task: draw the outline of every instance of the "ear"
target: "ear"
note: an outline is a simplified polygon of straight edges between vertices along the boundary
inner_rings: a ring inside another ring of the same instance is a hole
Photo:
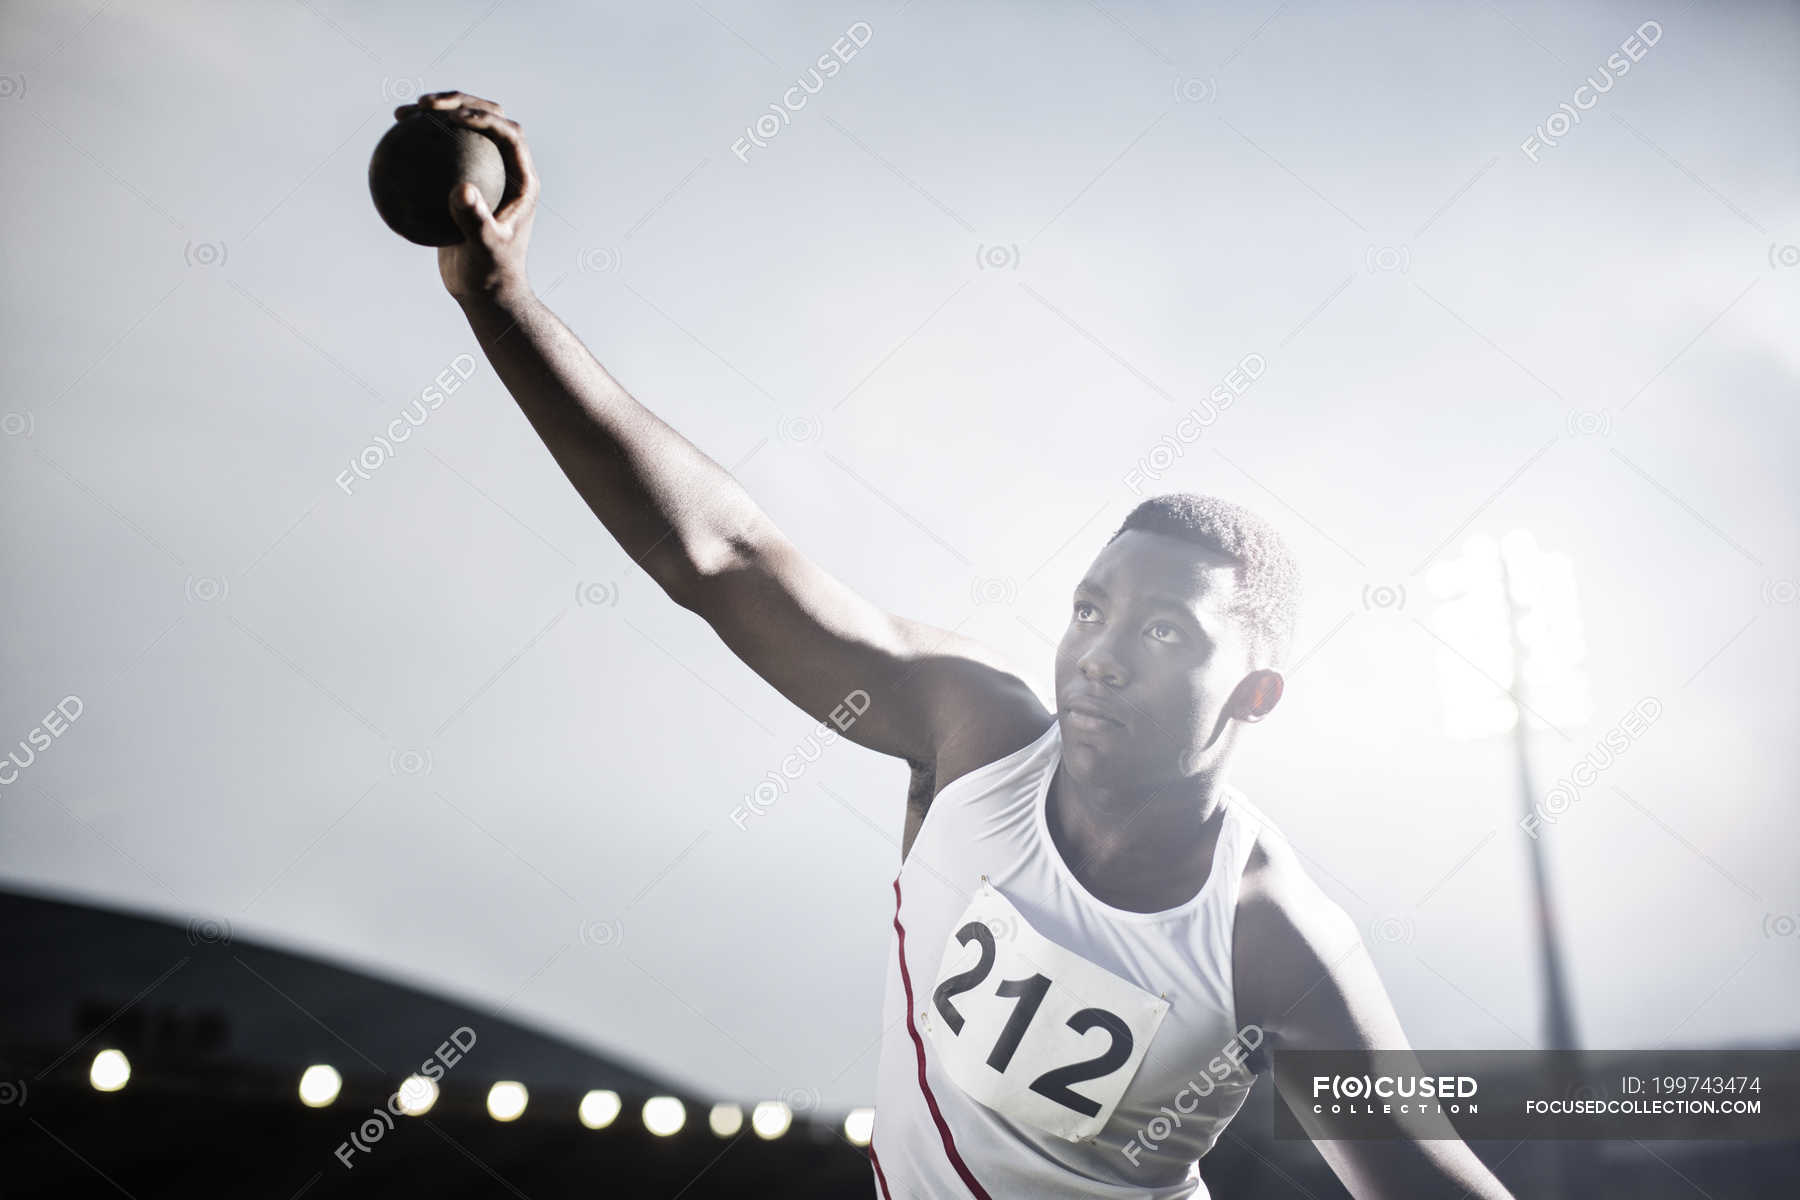
[[[1260,721],[1277,705],[1284,691],[1284,679],[1280,672],[1270,669],[1257,669],[1246,676],[1234,691],[1231,702],[1231,717],[1249,723]]]

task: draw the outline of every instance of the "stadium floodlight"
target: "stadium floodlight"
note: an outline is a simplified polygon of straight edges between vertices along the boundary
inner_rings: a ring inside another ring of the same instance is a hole
[[[743,1109],[738,1105],[733,1103],[720,1103],[713,1106],[709,1115],[709,1124],[714,1134],[722,1138],[728,1138],[736,1135],[742,1128],[744,1121]]]
[[[792,1112],[788,1105],[779,1101],[764,1101],[758,1103],[753,1110],[751,1120],[752,1128],[759,1137],[765,1140],[774,1140],[784,1135],[792,1124]]]
[[[678,1098],[666,1096],[656,1096],[646,1101],[642,1110],[642,1117],[646,1130],[657,1136],[669,1136],[681,1130],[685,1124],[686,1115],[684,1106]]]
[[[90,1066],[90,1082],[95,1089],[102,1092],[115,1092],[123,1088],[130,1077],[131,1071],[130,1065],[125,1055],[116,1049],[104,1049],[97,1053]]]
[[[843,1127],[846,1138],[855,1146],[867,1146],[871,1140],[874,1114],[873,1108],[863,1107],[851,1110],[846,1116]]]
[[[1427,573],[1427,585],[1438,602],[1430,626],[1441,640],[1437,655],[1446,732],[1455,739],[1477,739],[1511,732],[1522,718],[1529,728],[1580,726],[1591,718],[1591,702],[1584,668],[1587,652],[1572,564],[1568,554],[1542,551],[1529,531],[1513,530],[1497,541],[1482,534],[1467,540],[1461,558],[1440,561]]]
[[[340,1073],[329,1065],[316,1064],[308,1067],[303,1073],[299,1083],[299,1095],[303,1104],[310,1108],[322,1108],[331,1105],[337,1098],[341,1090],[342,1080]]]
[[[597,1130],[610,1126],[622,1110],[621,1099],[617,1093],[609,1090],[589,1090],[579,1103],[578,1114],[581,1123],[588,1129]]]
[[[424,1076],[412,1075],[403,1082],[396,1094],[399,1107],[404,1114],[411,1116],[421,1116],[430,1111],[438,1099],[439,1090],[434,1080]]]
[[[524,1113],[528,1100],[528,1094],[524,1085],[515,1081],[498,1081],[491,1086],[487,1099],[488,1114],[496,1121],[509,1122],[517,1119]]]

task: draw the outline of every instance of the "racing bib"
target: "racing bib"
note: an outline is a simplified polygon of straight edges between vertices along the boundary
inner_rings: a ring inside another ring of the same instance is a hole
[[[1107,1123],[1139,1067],[1169,1007],[1169,1003],[1038,934],[1009,901],[984,880],[947,940],[935,984],[921,1019],[944,1071],[971,1097],[1012,1120],[1075,1141],[1093,1140]]]

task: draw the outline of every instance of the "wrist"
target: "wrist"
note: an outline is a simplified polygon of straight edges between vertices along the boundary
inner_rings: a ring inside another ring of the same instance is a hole
[[[528,280],[520,278],[494,283],[469,293],[453,293],[453,297],[470,318],[483,315],[498,315],[513,316],[535,302],[536,298]]]

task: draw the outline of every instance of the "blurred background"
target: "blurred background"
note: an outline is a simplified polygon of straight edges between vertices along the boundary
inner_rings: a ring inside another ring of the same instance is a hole
[[[536,290],[635,395],[737,475],[798,545],[887,608],[989,641],[1046,697],[1071,585],[1137,500],[1173,489],[1221,494],[1271,518],[1300,557],[1308,588],[1283,706],[1243,741],[1235,781],[1284,829],[1332,898],[1358,922],[1415,1046],[1443,1048],[1800,1046],[1800,814],[1800,521],[1794,460],[1800,302],[1800,15],[1789,5],[1462,4],[588,5],[545,3],[13,3],[0,10],[6,388],[0,403],[0,1017],[0,1112],[12,1194],[322,1194],[357,1186],[556,1197],[606,1181],[626,1195],[868,1195],[867,1138],[907,770],[840,740],[796,773],[781,766],[816,730],[636,569],[579,501],[498,382],[423,250],[388,232],[369,203],[366,163],[396,104],[453,87],[498,100],[525,126],[544,185],[531,254]],[[1800,1181],[1793,1145],[1607,1143],[1583,1158],[1609,1194],[1765,1196]],[[1204,1165],[1218,1195],[1342,1195],[1310,1146],[1271,1142],[1264,1094]],[[434,1101],[340,1165],[337,1148],[460,1027],[479,1034]],[[1506,1177],[1532,1155],[1478,1146]]]

